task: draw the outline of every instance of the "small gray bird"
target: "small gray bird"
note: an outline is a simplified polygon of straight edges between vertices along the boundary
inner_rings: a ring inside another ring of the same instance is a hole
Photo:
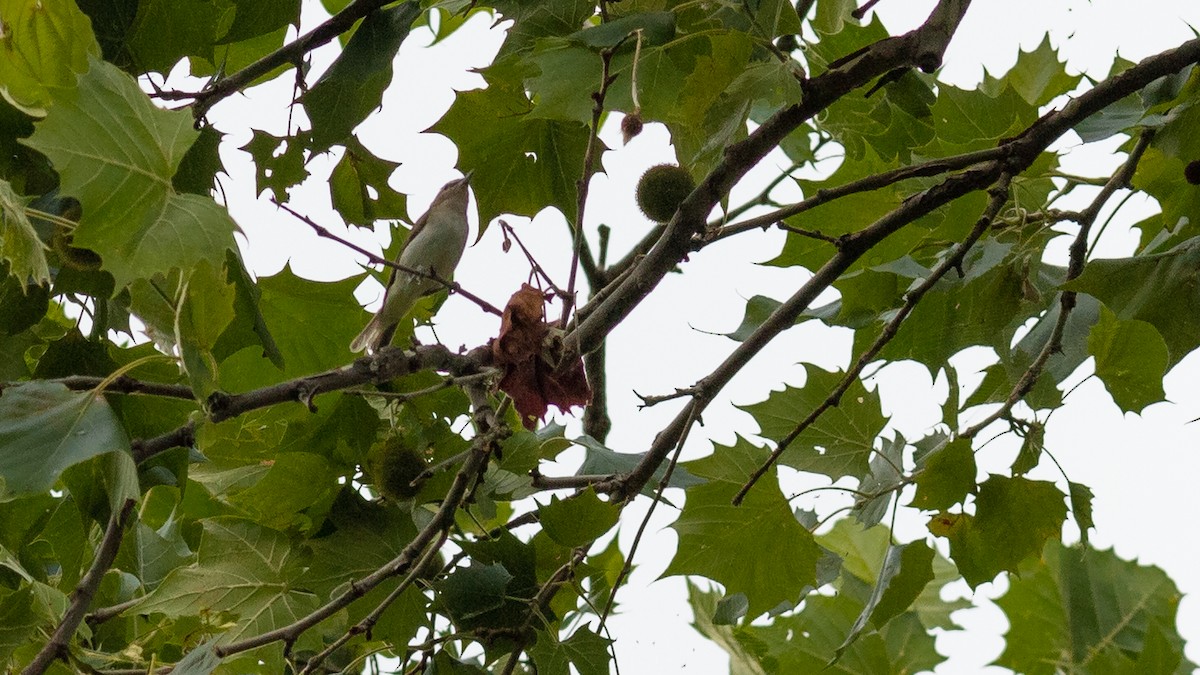
[[[410,269],[432,273],[444,280],[450,279],[462,256],[468,236],[468,190],[471,173],[469,171],[463,178],[449,182],[442,187],[426,213],[416,221],[408,238],[400,251],[397,263]],[[432,278],[415,275],[393,268],[388,282],[382,307],[350,345],[351,351],[375,353],[389,344],[399,323],[420,297],[440,290],[445,286]]]

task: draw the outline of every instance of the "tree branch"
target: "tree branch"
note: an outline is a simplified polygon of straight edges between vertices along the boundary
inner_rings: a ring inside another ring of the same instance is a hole
[[[949,271],[960,268],[967,253],[991,226],[994,220],[1007,201],[1011,176],[1004,173],[991,189],[991,200],[964,241],[959,244],[951,255],[946,258],[915,288],[906,294],[904,304],[882,330],[873,343],[858,358],[831,393],[783,438],[779,440],[767,459],[753,472],[732,499],[733,505],[739,505],[749,491],[775,463],[782,454],[799,435],[816,421],[827,410],[838,405],[842,396],[857,379],[863,370],[896,335],[901,325],[928,291],[932,289]],[[894,467],[900,475],[899,467]]]
[[[727,147],[722,160],[683,202],[658,239],[636,266],[632,275],[601,304],[592,311],[565,340],[569,350],[585,353],[594,349],[609,331],[627,316],[690,251],[692,236],[703,231],[708,214],[737,181],[782,141],[790,132],[849,92],[898,67],[917,65],[918,59],[927,58],[931,47],[941,39],[943,50],[951,35],[945,33],[945,16],[959,9],[965,10],[966,0],[941,0],[927,24],[905,35],[879,41],[845,64],[802,82],[804,96],[801,102],[781,109],[743,140]]]
[[[194,118],[202,119],[211,107],[221,100],[241,90],[276,68],[284,65],[297,63],[303,55],[329,42],[352,27],[358,21],[392,0],[353,0],[349,5],[313,30],[225,78],[218,80],[210,87],[199,92],[162,92],[157,95],[164,100],[193,99],[192,110]],[[421,16],[419,11],[414,18]]]
[[[407,571],[435,540],[453,526],[455,513],[469,489],[480,476],[495,446],[508,432],[507,427],[501,424],[488,398],[486,388],[477,383],[464,388],[474,408],[473,419],[478,433],[472,441],[470,453],[457,473],[438,510],[429,521],[393,560],[371,574],[350,584],[349,588],[323,606],[289,625],[247,639],[214,648],[215,653],[221,657],[243,652],[278,641],[291,645],[306,631],[361,597],[387,579]]]
[[[1052,143],[1076,124],[1161,77],[1172,74],[1200,61],[1200,39],[1194,39],[1175,48],[1150,57],[1067,103],[1061,110],[1048,112],[1018,136],[1002,143],[1008,150],[1004,157],[947,178],[941,183],[907,199],[903,205],[866,228],[847,237],[844,244],[816,274],[782,305],[711,373],[696,386],[705,396],[693,399],[657,436],[638,466],[621,479],[597,488],[611,490],[623,496],[638,493],[673,447],[694,412],[702,411],[712,397],[756,354],[780,332],[793,325],[798,316],[866,251],[910,222],[963,195],[993,183],[1003,171],[1018,176]]]
[[[67,659],[70,640],[85,616],[101,580],[111,566],[118,552],[125,525],[136,501],[132,499],[126,499],[120,508],[113,510],[92,564],[72,593],[70,604],[61,621],[49,640],[20,675],[39,675],[45,672],[56,658]]]

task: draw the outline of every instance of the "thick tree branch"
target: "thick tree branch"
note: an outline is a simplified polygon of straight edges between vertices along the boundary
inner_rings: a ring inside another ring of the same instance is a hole
[[[1016,175],[1028,168],[1047,147],[1074,126],[1111,104],[1137,91],[1158,78],[1172,74],[1200,61],[1200,38],[1143,60],[1135,66],[1102,83],[1065,105],[1062,110],[1048,112],[1020,135],[1003,143],[1008,149],[1006,159],[993,161],[948,178],[940,184],[911,197],[900,207],[865,229],[847,237],[844,244],[816,274],[782,305],[711,373],[695,385],[699,394],[658,435],[638,466],[623,478],[598,488],[611,490],[625,497],[639,492],[673,447],[690,419],[756,354],[780,332],[793,325],[796,318],[867,250],[914,220],[963,195],[991,184],[1004,172]]]
[[[443,345],[423,345],[410,350],[387,348],[377,354],[359,359],[347,366],[238,394],[215,393],[205,402],[209,421],[216,423],[233,418],[250,411],[288,402],[299,402],[311,408],[313,399],[319,394],[347,389],[369,383],[385,382],[407,374],[423,370],[446,371],[457,377],[477,375],[491,363],[491,352],[487,346],[479,347],[466,354],[455,354]],[[133,441],[134,461],[140,462],[170,448],[190,445],[194,438],[194,423],[190,422],[156,438]]]
[[[744,140],[727,147],[722,160],[684,201],[655,243],[636,266],[631,276],[586,317],[566,339],[567,348],[583,353],[593,350],[611,329],[628,315],[689,252],[693,235],[703,231],[707,216],[733,185],[795,129],[847,93],[898,67],[919,65],[922,59],[928,59],[940,39],[942,51],[951,36],[946,31],[950,17],[957,13],[958,20],[969,3],[965,0],[941,0],[927,24],[903,36],[888,38],[868,47],[858,56],[803,83],[804,96],[802,101],[782,109],[767,120]]]

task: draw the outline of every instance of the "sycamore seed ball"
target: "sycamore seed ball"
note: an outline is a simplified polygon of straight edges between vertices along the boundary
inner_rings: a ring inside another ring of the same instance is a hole
[[[649,168],[638,182],[636,190],[636,200],[639,207],[646,216],[656,222],[668,222],[682,202],[695,188],[695,183],[687,170],[676,165],[662,164]]]
[[[370,471],[372,480],[378,492],[392,502],[406,501],[414,497],[420,489],[420,482],[416,485],[411,484],[426,470],[427,465],[420,453],[411,447],[405,447],[396,437],[387,441],[381,449],[370,458]]]

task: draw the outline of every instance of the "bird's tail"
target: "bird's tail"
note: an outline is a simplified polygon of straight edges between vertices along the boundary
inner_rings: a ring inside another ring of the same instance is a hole
[[[386,338],[390,338],[388,328],[381,319],[381,315],[377,314],[371,320],[351,343],[350,348],[352,352],[357,353],[365,351],[375,352],[382,348]]]

